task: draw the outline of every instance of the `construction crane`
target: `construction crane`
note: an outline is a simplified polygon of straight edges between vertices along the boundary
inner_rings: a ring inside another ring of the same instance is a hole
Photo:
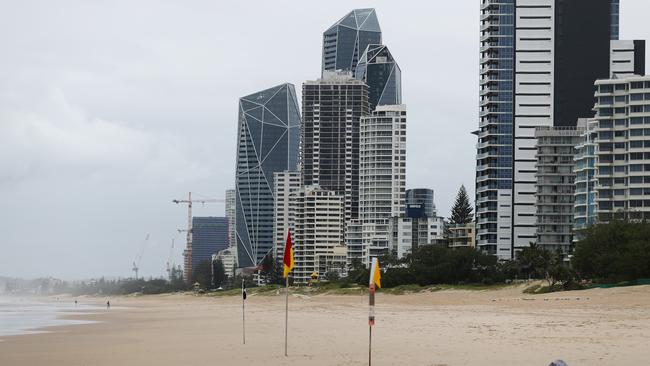
[[[148,232],[142,245],[139,252],[133,262],[133,265],[132,270],[134,271],[136,281],[138,278],[138,273],[141,259],[145,249],[147,242],[149,239],[149,234]]]
[[[187,200],[179,199],[181,200],[176,199],[171,202],[178,204],[188,204],[188,224],[186,232],[187,232],[187,239],[186,248],[183,252],[184,260],[184,277],[185,281],[189,281],[191,277],[192,271],[192,207],[193,203],[201,203],[201,204],[217,202],[225,202],[225,200],[213,199],[198,199],[192,200],[192,192],[189,192]]]
[[[166,265],[166,270],[168,274],[168,276],[171,280],[171,270],[173,267],[172,259],[174,247],[174,241],[175,241],[172,237],[172,241],[169,253],[168,259]]]

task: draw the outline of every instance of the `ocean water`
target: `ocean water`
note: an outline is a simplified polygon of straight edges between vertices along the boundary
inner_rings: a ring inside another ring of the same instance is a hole
[[[56,300],[31,298],[27,297],[6,297],[0,296],[0,341],[4,336],[30,334],[46,332],[47,330],[41,328],[52,326],[95,323],[93,321],[89,321],[69,319],[62,319],[63,316],[93,313],[105,309],[101,307],[79,303],[75,306],[74,299]]]

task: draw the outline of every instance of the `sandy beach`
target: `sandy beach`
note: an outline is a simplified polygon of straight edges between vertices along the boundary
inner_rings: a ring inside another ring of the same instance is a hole
[[[283,356],[284,328],[284,296],[249,296],[246,313],[247,329],[246,345],[242,344],[241,301],[239,297],[197,297],[190,295],[161,295],[155,296],[111,298],[112,310],[75,318],[100,322],[92,324],[46,328],[47,333],[5,337],[0,342],[0,365],[66,365],[256,365],[367,365],[367,296],[347,295],[292,296],[290,300],[289,357]],[[403,295],[379,294],[377,300],[377,322],[373,330],[373,365],[423,365],[427,366],[494,365],[547,365],[555,359],[564,359],[569,366],[626,365],[648,365],[650,355],[650,285],[537,295],[522,294],[520,287],[481,291],[453,290]]]

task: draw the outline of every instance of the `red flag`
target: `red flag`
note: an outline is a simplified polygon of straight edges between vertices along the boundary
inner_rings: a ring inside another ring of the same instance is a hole
[[[287,238],[284,250],[284,256],[283,261],[284,267],[283,278],[287,278],[290,272],[294,266],[294,254],[292,242],[291,235],[290,231],[288,230]]]

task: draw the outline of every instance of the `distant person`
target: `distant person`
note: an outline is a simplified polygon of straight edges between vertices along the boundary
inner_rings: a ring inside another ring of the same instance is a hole
[[[107,304],[107,310],[110,309],[110,301],[107,301],[106,306]]]
[[[77,302],[78,303],[76,299],[75,301],[75,306],[77,306]]]
[[[568,366],[564,361],[560,360],[557,360],[553,362],[548,366]]]

